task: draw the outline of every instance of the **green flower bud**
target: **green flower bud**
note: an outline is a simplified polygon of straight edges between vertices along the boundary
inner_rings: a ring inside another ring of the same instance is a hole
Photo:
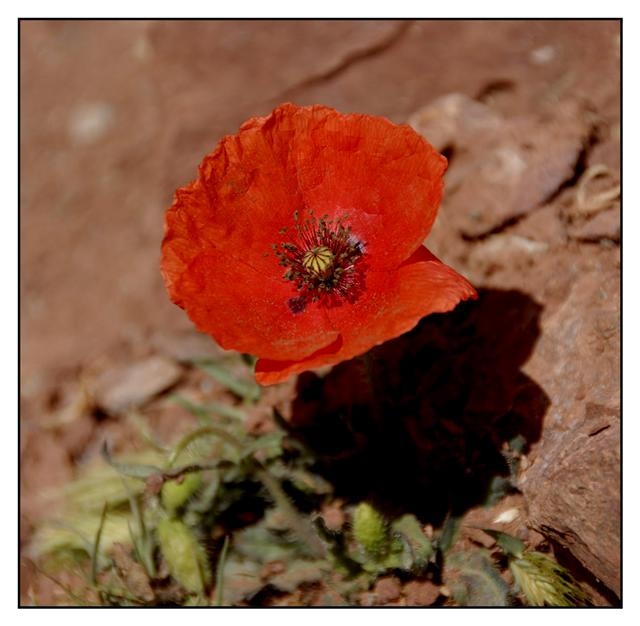
[[[359,504],[354,513],[353,524],[353,532],[356,539],[363,548],[366,554],[380,562],[388,553],[390,549],[390,536],[388,524],[382,515],[375,510],[372,506],[364,502]]]
[[[170,518],[166,518],[157,525],[157,536],[161,551],[165,559],[172,577],[187,590],[196,593],[203,594],[211,579],[211,574],[206,552],[204,547],[198,540],[194,532],[181,520]]]
[[[202,484],[202,477],[200,472],[188,472],[177,480],[168,480],[163,484],[161,492],[161,502],[166,511],[173,515],[186,504]]]

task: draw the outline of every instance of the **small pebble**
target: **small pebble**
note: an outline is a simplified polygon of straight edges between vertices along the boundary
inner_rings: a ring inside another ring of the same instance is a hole
[[[113,107],[109,104],[105,102],[95,102],[78,105],[72,112],[69,121],[68,131],[70,137],[74,143],[81,144],[89,144],[94,143],[103,138],[112,126],[114,121],[115,115]]]

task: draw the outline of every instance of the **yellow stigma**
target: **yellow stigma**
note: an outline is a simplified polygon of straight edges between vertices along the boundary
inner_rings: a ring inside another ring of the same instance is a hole
[[[302,264],[306,270],[320,279],[327,278],[331,273],[333,267],[334,255],[328,247],[324,246],[318,246],[306,252],[303,257]]]

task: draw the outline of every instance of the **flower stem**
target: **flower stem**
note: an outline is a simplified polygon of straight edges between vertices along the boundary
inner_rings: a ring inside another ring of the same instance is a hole
[[[320,540],[310,524],[300,514],[291,503],[288,497],[277,479],[265,469],[258,466],[256,472],[258,477],[268,491],[274,503],[285,516],[294,531],[310,550],[314,557],[324,557],[327,553],[324,545]]]

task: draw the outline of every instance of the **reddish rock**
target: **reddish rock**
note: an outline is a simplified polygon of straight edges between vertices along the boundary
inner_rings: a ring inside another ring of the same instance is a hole
[[[334,500],[322,506],[321,516],[327,529],[331,531],[336,532],[343,528],[346,520],[346,516],[343,507],[343,503],[338,500]]]
[[[415,580],[409,582],[405,585],[403,590],[407,606],[429,606],[433,604],[440,595],[440,588],[430,581],[419,581]]]
[[[620,206],[616,206],[605,211],[600,212],[586,219],[570,225],[568,229],[568,234],[570,238],[586,242],[602,242],[619,243],[621,236],[621,217]]]
[[[161,357],[152,357],[125,367],[106,370],[92,385],[91,393],[97,405],[108,413],[115,414],[125,410],[143,405],[155,396],[172,386],[179,380],[182,374],[182,369],[171,360]]]
[[[22,464],[20,477],[21,497],[21,513],[27,521],[34,518],[51,514],[53,510],[52,503],[58,501],[54,498],[61,486],[69,482],[73,476],[71,460],[66,450],[60,443],[54,433],[40,429],[36,429],[23,433],[23,447],[22,458],[29,458],[29,464]]]
[[[447,194],[444,207],[449,217],[454,219],[458,230],[468,237],[481,237],[541,206],[574,176],[577,163],[592,131],[592,123],[584,107],[570,100],[562,106],[534,115],[502,119],[486,105],[457,94],[452,94],[436,101],[413,116],[410,122],[440,149],[448,148],[453,166],[447,175]]]
[[[453,93],[438,98],[412,115],[407,122],[427,139],[440,153],[448,148],[461,149],[469,136],[499,131],[503,125],[502,117],[484,104],[461,93]]]
[[[402,589],[400,583],[397,578],[391,576],[382,578],[377,581],[374,588],[374,593],[377,599],[377,604],[385,604],[396,601],[400,597]]]
[[[529,525],[564,547],[615,594],[620,595],[620,416],[620,309],[619,274],[615,268],[600,268],[577,276],[563,303],[543,318],[541,337],[526,370],[545,390],[551,400],[540,442],[533,452],[533,462],[523,474],[520,486],[529,502]]]

